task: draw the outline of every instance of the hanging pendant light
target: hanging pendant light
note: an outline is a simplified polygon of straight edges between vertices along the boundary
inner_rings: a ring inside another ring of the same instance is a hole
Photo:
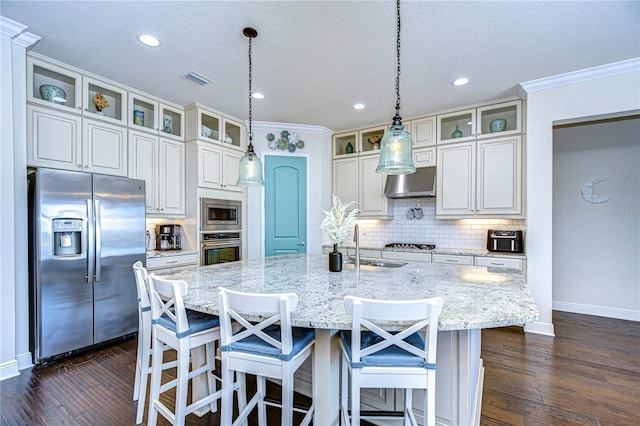
[[[252,143],[253,136],[252,129],[252,55],[251,42],[253,38],[257,37],[257,30],[248,27],[243,30],[243,35],[249,39],[249,116],[249,121],[248,144],[247,151],[241,159],[239,163],[239,176],[236,184],[243,186],[264,186],[262,174],[262,164],[260,159],[254,151]]]
[[[410,135],[402,124],[399,113],[400,109],[400,27],[400,0],[397,0],[397,62],[396,89],[396,104],[395,108],[396,112],[392,124],[385,133],[381,141],[379,162],[375,172],[382,174],[393,175],[411,174],[415,172],[416,168],[413,162],[412,151],[413,142]]]

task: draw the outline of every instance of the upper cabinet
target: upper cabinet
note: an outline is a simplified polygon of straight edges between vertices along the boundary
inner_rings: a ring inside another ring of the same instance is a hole
[[[451,112],[437,116],[437,144],[463,142],[482,138],[508,136],[522,133],[522,101],[516,100]]]
[[[126,125],[126,106],[127,92],[125,88],[108,81],[81,74],[54,62],[36,58],[29,56],[27,60],[28,82],[27,99],[30,103],[98,119],[120,125]]]
[[[380,144],[386,128],[385,126],[379,126],[355,131],[338,134],[333,136],[333,159],[344,158],[355,155],[379,154]]]
[[[196,103],[185,107],[186,117],[186,136],[187,140],[200,140],[240,151],[244,151],[245,147],[245,142],[244,127],[242,123],[234,119],[212,109]]]
[[[436,145],[436,116],[413,120],[410,126],[410,130],[413,140],[413,144],[414,148],[418,148],[432,146]]]
[[[184,131],[185,127],[183,110],[178,106],[172,106],[159,99],[135,92],[131,91],[129,93],[128,112],[128,126],[134,129],[160,135],[163,137],[184,141]]]

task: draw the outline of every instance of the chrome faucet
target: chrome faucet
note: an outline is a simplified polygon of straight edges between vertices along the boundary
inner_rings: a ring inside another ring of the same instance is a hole
[[[356,249],[354,263],[356,272],[359,272],[360,268],[360,254],[359,233],[359,226],[357,223],[354,228],[354,236],[353,241],[354,241],[356,245]]]

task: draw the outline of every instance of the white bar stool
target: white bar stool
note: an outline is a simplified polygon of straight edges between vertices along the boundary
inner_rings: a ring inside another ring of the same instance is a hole
[[[249,413],[257,406],[259,426],[267,426],[266,405],[282,406],[281,422],[283,426],[293,425],[293,411],[305,412],[293,407],[293,394],[294,374],[313,351],[315,333],[313,329],[291,327],[290,313],[297,309],[298,296],[292,293],[278,294],[255,294],[238,292],[219,287],[218,299],[221,325],[222,382],[223,393],[221,415],[221,425],[235,425],[245,423]],[[241,409],[237,419],[232,423],[233,394],[232,381],[234,371],[240,374],[253,374],[257,376],[257,391],[245,408]],[[266,391],[266,377],[278,379],[282,381],[282,401],[280,405],[265,401]],[[244,313],[258,314],[265,319],[257,323],[248,322]],[[312,403],[301,424],[309,425],[313,417],[314,406]]]
[[[340,332],[340,343],[342,354],[341,379],[341,417],[345,425],[360,425],[360,388],[393,388],[405,390],[405,405],[403,411],[404,425],[418,425],[412,406],[413,396],[413,389],[424,389],[423,413],[424,425],[435,426],[435,378],[438,320],[443,304],[443,299],[439,297],[428,299],[405,301],[386,301],[347,296],[344,300],[346,311],[352,318],[352,330]],[[399,332],[388,332],[369,320],[394,321],[404,329]],[[351,397],[351,415],[349,415],[348,399],[349,393]],[[348,387],[350,375],[351,380],[350,393]],[[376,420],[384,417],[376,415]]]
[[[216,385],[213,373],[215,369],[215,343],[220,337],[219,318],[215,316],[185,309],[183,299],[188,290],[187,282],[179,280],[166,280],[151,274],[148,278],[152,320],[153,348],[151,388],[148,421],[148,425],[156,425],[157,413],[161,414],[173,425],[184,425],[186,416],[209,404],[212,412],[217,410],[215,401],[221,397],[222,391],[215,391]],[[177,351],[177,378],[162,385],[162,356],[164,344]],[[206,376],[208,391],[203,397],[187,405],[188,380],[201,375]],[[206,350],[206,363],[195,370],[190,371],[190,358],[191,350],[203,346]],[[175,405],[173,412],[159,399],[161,394],[174,387],[176,388]]]

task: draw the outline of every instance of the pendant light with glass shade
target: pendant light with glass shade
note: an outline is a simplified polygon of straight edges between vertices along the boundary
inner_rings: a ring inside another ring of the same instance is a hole
[[[392,124],[385,133],[381,141],[379,162],[375,172],[390,175],[397,175],[410,174],[415,172],[416,168],[413,162],[412,149],[413,142],[410,135],[402,124],[399,113],[400,109],[400,46],[400,0],[397,0],[396,4],[397,24],[397,41],[396,45],[397,49],[396,104],[395,108],[396,112]]]
[[[252,143],[253,136],[252,129],[252,52],[251,43],[253,38],[257,37],[257,30],[248,27],[243,29],[243,35],[249,39],[249,48],[248,52],[249,62],[249,121],[248,144],[247,151],[241,159],[239,163],[239,173],[237,185],[246,186],[263,186],[264,182],[262,176],[262,164],[260,159],[254,151]]]

